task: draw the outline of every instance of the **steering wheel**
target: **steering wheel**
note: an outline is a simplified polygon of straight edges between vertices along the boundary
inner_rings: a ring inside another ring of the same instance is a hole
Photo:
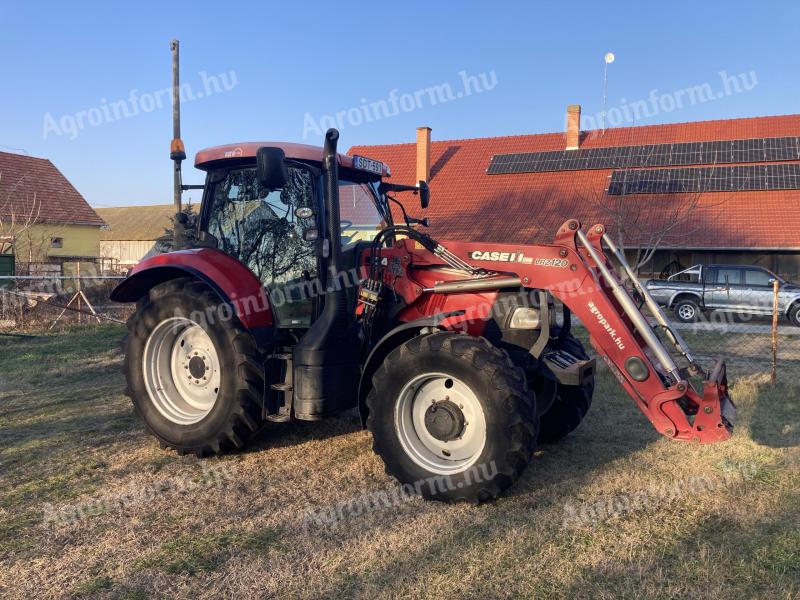
[[[352,221],[344,220],[340,220],[340,227],[342,231],[353,227],[353,223]]]

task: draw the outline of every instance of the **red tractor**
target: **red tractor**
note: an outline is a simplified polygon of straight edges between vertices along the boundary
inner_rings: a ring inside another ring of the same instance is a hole
[[[678,334],[632,272],[601,224],[584,232],[576,219],[565,222],[549,246],[438,241],[424,233],[425,220],[411,218],[396,196],[407,191],[418,195],[425,209],[430,195],[425,183],[409,186],[388,183],[389,167],[370,158],[337,154],[338,131],[328,130],[323,148],[295,144],[249,143],[211,148],[198,153],[194,165],[207,173],[195,246],[143,260],[111,295],[116,302],[137,302],[125,345],[127,390],[146,427],[165,447],[202,456],[240,449],[265,421],[316,420],[357,407],[389,474],[430,498],[479,502],[496,498],[518,478],[532,458],[537,442],[558,440],[577,427],[590,408],[595,384],[595,364],[571,331],[571,314],[587,328],[593,347],[658,432],[675,440],[712,443],[730,438],[736,413],[729,397],[724,362],[703,372]],[[678,351],[681,368],[655,332],[659,327]],[[404,222],[395,223],[391,204],[396,204]],[[689,376],[704,376],[701,386],[693,387]],[[656,322],[652,326],[640,310],[644,305]],[[559,323],[554,297],[564,305]],[[623,276],[634,286],[630,293],[622,284]]]

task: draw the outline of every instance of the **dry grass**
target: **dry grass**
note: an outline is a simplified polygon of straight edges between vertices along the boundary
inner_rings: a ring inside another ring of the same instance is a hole
[[[54,597],[142,598],[305,597],[741,598],[800,598],[800,552],[799,385],[791,378],[772,388],[762,375],[733,380],[740,417],[735,439],[723,445],[700,447],[661,440],[603,371],[592,411],[578,431],[560,444],[542,447],[527,473],[506,499],[479,507],[425,503],[418,499],[342,521],[338,527],[304,526],[305,509],[325,507],[393,486],[352,414],[325,422],[268,427],[247,452],[202,462],[161,451],[133,417],[118,368],[120,328],[106,326],[33,339],[0,338],[0,592],[3,598]],[[78,522],[47,527],[43,522],[44,505],[64,506],[155,486],[164,488],[150,497],[101,511]],[[639,493],[661,498],[645,507],[605,520],[565,521],[565,505],[583,510]],[[204,465],[211,465],[231,479],[189,490],[169,483],[200,479]],[[726,470],[744,466],[747,477],[727,477]],[[707,486],[687,486],[700,475]],[[663,489],[676,491],[667,498],[656,496]]]

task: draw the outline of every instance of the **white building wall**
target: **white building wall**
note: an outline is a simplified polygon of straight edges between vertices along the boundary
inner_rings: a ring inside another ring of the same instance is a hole
[[[146,257],[159,253],[158,242],[153,240],[149,241],[133,240],[135,241],[100,241],[100,253],[102,258],[106,258],[115,259],[120,265],[131,266],[136,264]]]

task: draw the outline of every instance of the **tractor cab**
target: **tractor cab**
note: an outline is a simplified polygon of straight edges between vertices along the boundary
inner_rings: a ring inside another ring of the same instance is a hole
[[[380,186],[381,178],[390,174],[387,166],[367,158],[338,155],[338,232],[328,236],[329,217],[325,208],[326,189],[322,166],[323,148],[296,144],[264,142],[222,146],[201,151],[197,156],[196,166],[207,172],[199,221],[199,237],[202,245],[218,249],[246,266],[267,290],[275,324],[279,329],[308,329],[323,307],[322,296],[330,266],[330,245],[337,244],[341,252],[341,271],[353,278],[358,251],[368,245],[381,229],[391,225],[392,216]],[[354,299],[354,285],[350,285],[350,300]]]

